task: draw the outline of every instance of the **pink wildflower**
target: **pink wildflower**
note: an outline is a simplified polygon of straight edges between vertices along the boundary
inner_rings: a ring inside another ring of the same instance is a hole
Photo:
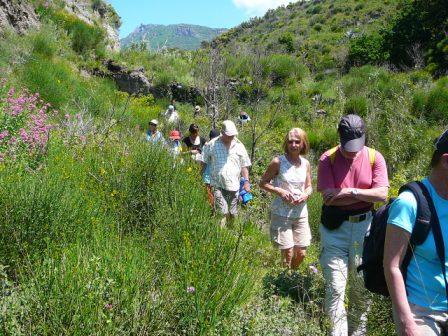
[[[8,130],[4,130],[4,131],[0,133],[0,141],[1,141],[9,135],[9,131]]]
[[[108,303],[104,305],[104,308],[107,310],[112,310],[113,308],[113,304],[112,303]]]
[[[189,286],[190,287],[187,287],[186,291],[188,292],[186,293],[194,294],[196,291],[195,287],[191,286]]]
[[[310,269],[312,273],[317,274],[318,272],[318,270],[316,266],[312,265],[310,265],[309,268]]]

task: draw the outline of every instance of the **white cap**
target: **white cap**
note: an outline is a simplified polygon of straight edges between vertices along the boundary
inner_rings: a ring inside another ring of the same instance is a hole
[[[158,125],[158,120],[154,119],[153,119],[149,122],[151,124]]]
[[[236,127],[232,120],[224,120],[222,124],[222,131],[225,135],[230,136],[234,136],[238,135],[238,132]]]

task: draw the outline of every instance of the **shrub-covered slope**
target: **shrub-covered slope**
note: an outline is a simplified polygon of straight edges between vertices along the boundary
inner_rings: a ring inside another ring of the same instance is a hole
[[[314,1],[300,1],[268,11],[263,17],[250,20],[231,30],[215,39],[212,43],[229,48],[248,46],[264,49],[272,53],[276,52],[297,55],[313,69],[320,70],[337,68],[345,65],[349,41],[355,37],[383,26],[388,18],[396,13],[397,1],[381,0],[368,1],[344,0],[316,0]]]

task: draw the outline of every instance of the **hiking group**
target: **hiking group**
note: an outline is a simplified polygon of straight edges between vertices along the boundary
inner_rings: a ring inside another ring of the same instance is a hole
[[[325,310],[330,322],[330,334],[334,336],[366,335],[367,315],[371,301],[366,288],[370,291],[391,297],[397,334],[407,336],[448,335],[448,291],[445,256],[448,252],[448,216],[448,130],[441,135],[435,143],[429,176],[418,182],[413,182],[401,187],[399,196],[376,211],[374,205],[387,200],[389,185],[386,161],[380,152],[366,146],[366,127],[361,117],[351,114],[342,117],[337,128],[340,144],[320,155],[317,173],[317,190],[323,198],[320,222],[320,263],[325,281]],[[286,268],[295,269],[302,263],[312,239],[308,216],[307,201],[312,193],[312,170],[310,162],[304,157],[310,148],[306,131],[294,127],[285,136],[282,147],[283,154],[273,158],[259,182],[261,188],[275,196],[270,206],[270,234],[272,242],[281,252],[281,261]],[[238,131],[231,119],[222,122],[222,130],[211,130],[209,143],[199,136],[199,127],[193,124],[189,127],[190,135],[182,140],[190,156],[201,164],[203,178],[214,211],[221,216],[221,226],[231,225],[237,213],[239,199],[251,191],[249,172],[251,162],[245,147],[237,137]],[[163,137],[157,133],[157,120],[151,120],[146,140],[154,143],[163,142]],[[171,132],[170,139],[180,140],[180,134]]]

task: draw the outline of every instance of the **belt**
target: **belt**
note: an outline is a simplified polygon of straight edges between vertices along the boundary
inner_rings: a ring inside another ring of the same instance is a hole
[[[349,216],[348,219],[349,222],[354,223],[358,223],[363,221],[370,217],[371,213],[371,211],[368,212],[363,214]]]

